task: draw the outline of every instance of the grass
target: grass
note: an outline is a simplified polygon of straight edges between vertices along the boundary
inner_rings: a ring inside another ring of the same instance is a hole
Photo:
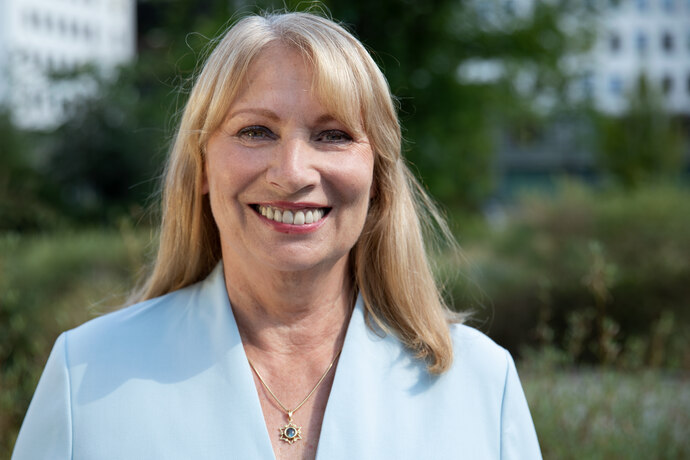
[[[667,375],[659,371],[645,371],[641,373],[627,373],[601,369],[547,371],[543,369],[537,372],[528,370],[521,372],[521,377],[545,459],[572,459],[679,459],[690,458],[690,380],[689,376]]]

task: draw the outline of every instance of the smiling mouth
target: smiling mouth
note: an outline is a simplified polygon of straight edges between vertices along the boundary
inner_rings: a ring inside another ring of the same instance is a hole
[[[318,208],[306,208],[298,210],[292,210],[271,206],[254,204],[250,206],[258,213],[270,220],[281,223],[295,225],[304,225],[316,223],[322,219],[333,209],[328,207]]]

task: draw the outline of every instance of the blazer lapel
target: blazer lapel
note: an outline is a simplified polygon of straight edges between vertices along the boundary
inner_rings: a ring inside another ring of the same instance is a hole
[[[231,414],[224,420],[228,443],[232,445],[232,458],[275,459],[255,385],[228,297],[222,266],[221,262],[215,270],[206,280],[201,292],[199,302],[214,305],[212,321],[209,321],[209,328],[215,336],[211,343],[230,342],[229,346],[223,346],[225,355],[222,360],[222,374],[227,383],[227,390],[223,394],[221,403],[230,408]]]

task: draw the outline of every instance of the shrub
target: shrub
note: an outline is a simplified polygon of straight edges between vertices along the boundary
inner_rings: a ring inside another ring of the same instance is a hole
[[[0,107],[0,171],[0,231],[19,231],[32,230],[58,225],[60,218],[50,197],[54,192],[45,177],[37,169],[31,154],[36,146],[36,136],[19,130],[13,125],[10,115],[4,108]]]
[[[630,365],[634,363],[661,366],[690,368],[690,311],[687,307],[690,299],[690,194],[687,189],[664,185],[651,185],[631,191],[616,189],[596,191],[579,183],[563,181],[552,195],[527,195],[520,200],[502,229],[487,232],[485,236],[470,243],[469,252],[480,255],[475,261],[482,274],[482,285],[496,312],[489,333],[509,348],[517,350],[526,345],[554,344],[562,350],[570,352],[572,360]]]

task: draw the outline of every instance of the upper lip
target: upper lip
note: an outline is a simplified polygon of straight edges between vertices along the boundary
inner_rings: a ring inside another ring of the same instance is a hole
[[[328,206],[322,204],[310,202],[299,202],[277,201],[270,201],[266,202],[259,202],[253,203],[260,206],[270,206],[272,207],[290,210],[310,209],[317,208],[328,208]]]

